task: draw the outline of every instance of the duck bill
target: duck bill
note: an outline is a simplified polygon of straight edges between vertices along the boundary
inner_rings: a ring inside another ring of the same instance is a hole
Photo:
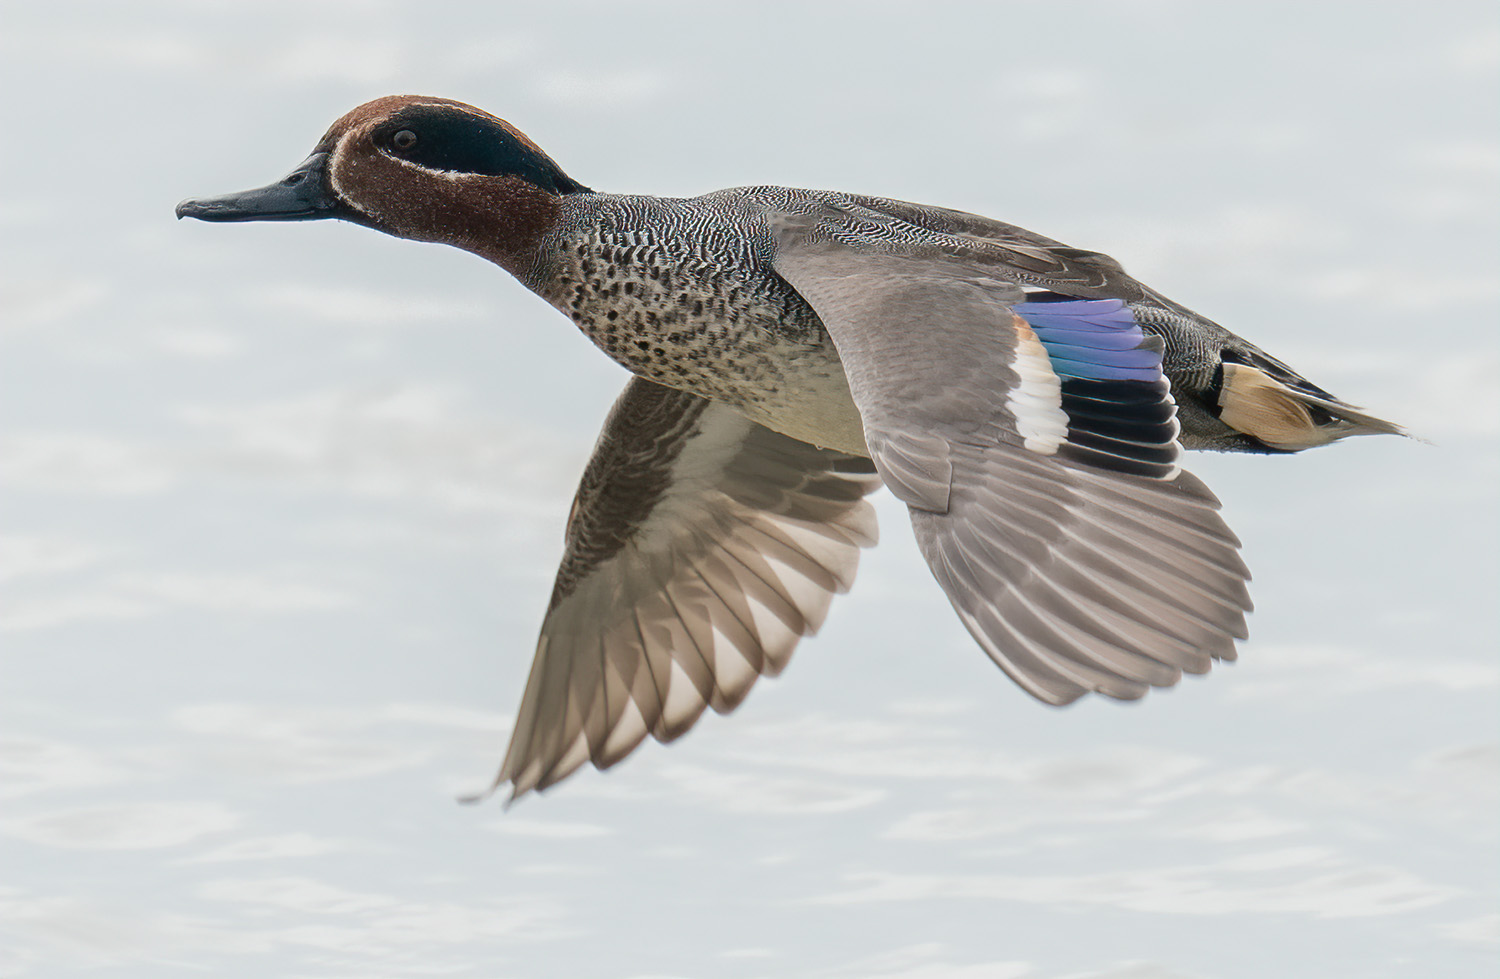
[[[175,211],[177,218],[189,217],[212,222],[287,221],[341,218],[349,216],[349,209],[328,190],[326,168],[329,153],[319,152],[310,156],[280,181],[260,188],[214,197],[187,199],[178,204]]]

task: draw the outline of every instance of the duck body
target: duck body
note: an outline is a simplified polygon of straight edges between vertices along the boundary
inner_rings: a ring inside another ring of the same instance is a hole
[[[301,167],[268,188],[179,204],[178,214],[212,221],[345,219],[405,238],[456,245],[498,264],[564,314],[634,377],[610,414],[574,502],[564,555],[510,747],[497,780],[517,795],[553,784],[587,761],[608,768],[649,735],[671,741],[709,708],[730,711],[760,675],[775,674],[852,580],[860,549],[875,543],[874,514],[864,496],[883,484],[908,506],[919,546],[962,621],[985,652],[1032,696],[1059,705],[1092,691],[1127,700],[1233,657],[1249,609],[1248,574],[1212,493],[1178,465],[1180,448],[1289,453],[1357,434],[1399,433],[1401,429],[1339,400],[1248,342],[1130,278],[1116,261],[980,215],[861,195],[757,185],[680,199],[597,193],[574,180],[509,123],[452,100],[400,95],[365,104],[336,121]]]
[[[1107,255],[1072,248],[1022,228],[963,212],[868,196],[773,186],[750,186],[682,199],[578,192],[561,198],[557,223],[539,244],[534,265],[517,278],[574,321],[605,353],[638,376],[731,405],[778,431],[812,443],[863,452],[862,424],[848,392],[837,350],[815,311],[773,268],[778,245],[773,221],[832,209],[849,216],[848,225],[872,239],[903,247],[987,253],[1009,263],[1013,279],[1054,296],[1125,301],[1142,330],[1163,340],[1162,368],[1170,382],[1184,448],[1267,453],[1297,451],[1350,435],[1392,428],[1357,411],[1242,338],[1140,284]],[[1273,423],[1256,421],[1266,412],[1237,412],[1249,422],[1239,429],[1222,420],[1225,401],[1253,386],[1257,397],[1275,391],[1286,402]],[[912,323],[912,342],[921,343],[921,323]]]

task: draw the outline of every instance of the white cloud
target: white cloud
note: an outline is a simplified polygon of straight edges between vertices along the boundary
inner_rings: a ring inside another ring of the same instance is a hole
[[[1129,229],[1129,255],[1117,255],[1136,276],[1169,271],[1179,280],[1226,285],[1253,282],[1260,285],[1268,267],[1274,267],[1278,273],[1304,275],[1298,260],[1312,253],[1344,253],[1348,232],[1325,217],[1285,203],[1259,201],[1228,202],[1189,218],[1173,220],[1160,216],[1144,216]],[[1284,290],[1287,285],[1278,278],[1278,288]]]
[[[348,841],[316,837],[306,833],[297,832],[244,839],[223,845],[186,859],[189,863],[210,863],[272,860],[323,855],[357,848],[356,844]]]
[[[534,61],[543,47],[543,42],[535,36],[516,32],[484,37],[474,37],[459,41],[447,52],[446,65],[459,73],[481,75],[515,67]]]
[[[1451,43],[1447,52],[1441,63],[1450,69],[1469,77],[1481,77],[1490,79],[1500,62],[1500,32],[1492,30],[1476,30]]]
[[[0,582],[10,582],[22,579],[57,575],[86,568],[98,563],[111,551],[98,543],[74,539],[17,534],[0,537]]]
[[[1068,101],[1082,98],[1098,89],[1098,82],[1088,74],[1073,68],[1018,69],[1005,75],[995,86],[996,91],[1002,95],[1027,100]]]
[[[157,607],[148,602],[126,596],[95,591],[90,593],[13,600],[0,622],[0,631],[17,632],[36,630],[87,622],[139,619],[147,618],[157,612]]]
[[[0,288],[0,309],[4,309],[3,330],[10,331],[47,328],[78,319],[88,312],[99,308],[112,291],[111,284],[101,279],[29,277],[24,281],[9,283]]]
[[[172,716],[177,728],[199,735],[182,749],[197,760],[196,767],[292,783],[362,778],[420,765],[432,755],[431,744],[414,744],[415,739],[394,737],[388,732],[375,730],[381,719],[381,713],[327,708],[267,708],[248,705],[218,704],[179,709]]]
[[[851,889],[807,899],[815,904],[852,904],[936,900],[984,900],[1083,907],[1104,906],[1145,913],[1201,916],[1250,913],[1303,915],[1318,918],[1370,917],[1405,913],[1441,904],[1460,893],[1453,888],[1429,882],[1398,868],[1356,863],[1317,847],[1258,852],[1213,864],[1151,867],[1138,870],[1076,875],[901,874],[874,872],[847,875]]]
[[[322,490],[377,497],[417,496],[447,508],[508,508],[526,514],[557,515],[557,498],[570,496],[586,457],[587,445],[560,445],[551,432],[532,423],[469,412],[463,392],[443,385],[392,385],[328,390],[246,405],[200,405],[179,410],[180,418],[203,434],[196,445],[180,439],[174,442],[135,441],[79,432],[28,432],[0,439],[0,484],[14,490],[115,496],[160,493],[190,477],[229,476],[242,488],[254,487],[257,478],[301,483]]]
[[[1458,355],[1428,355],[1407,366],[1403,373],[1401,386],[1391,392],[1392,403],[1382,406],[1418,436],[1453,441],[1500,435],[1500,353],[1481,349]],[[1483,499],[1492,499],[1493,479],[1487,483],[1468,487],[1472,495],[1484,494]]]
[[[1085,72],[1065,66],[1042,69],[1018,69],[1006,73],[991,86],[994,107],[1004,115],[1012,140],[1023,143],[1040,143],[1070,138],[1097,123],[1099,86],[1096,78]]]
[[[277,570],[257,573],[183,573],[165,572],[122,575],[112,580],[112,585],[126,595],[138,596],[159,606],[195,608],[213,611],[255,613],[298,611],[346,607],[357,603],[354,595],[345,589],[330,586],[320,575],[292,570]]]
[[[484,732],[505,732],[509,730],[512,718],[502,713],[475,710],[450,704],[424,703],[397,703],[383,706],[377,710],[380,722],[401,722],[445,728]]]
[[[192,327],[160,327],[148,333],[147,338],[156,348],[168,354],[192,360],[214,361],[230,359],[244,352],[246,345],[243,339],[231,333],[196,326]]]
[[[500,834],[550,839],[578,839],[593,838],[612,835],[615,830],[598,824],[573,822],[523,819],[507,816],[488,825]]]
[[[657,99],[667,91],[668,79],[661,71],[650,69],[592,70],[567,69],[541,72],[534,83],[535,91],[543,98],[572,107],[607,110],[630,106],[635,107]]]
[[[510,872],[519,875],[542,877],[560,877],[564,878],[583,877],[598,877],[606,872],[599,864],[587,864],[544,863],[546,864],[527,864],[514,867]]]
[[[1411,148],[1412,158],[1418,165],[1434,169],[1444,176],[1473,176],[1491,178],[1500,174],[1500,147],[1491,141],[1470,138],[1435,142],[1423,142]]]
[[[1070,973],[1058,979],[1202,979],[1201,974],[1195,973],[1188,973],[1151,962],[1126,962],[1097,971],[1092,970],[1082,973]]]
[[[1500,296],[1500,290],[1492,276],[1442,270],[1425,270],[1420,276],[1421,287],[1405,290],[1381,290],[1393,281],[1413,278],[1413,272],[1405,266],[1388,261],[1366,261],[1359,264],[1324,265],[1279,277],[1286,287],[1309,299],[1353,305],[1379,303],[1385,313],[1397,312],[1415,315],[1430,315],[1437,311],[1455,313],[1494,303]]]
[[[368,976],[442,974],[470,971],[473,957],[492,958],[498,947],[564,938],[562,910],[549,898],[528,894],[470,904],[400,900],[382,894],[357,892],[307,878],[282,878],[210,880],[200,885],[198,909],[224,908],[229,914],[180,914],[151,911],[149,903],[113,904],[16,890],[0,894],[0,920],[29,939],[22,947],[0,950],[0,961],[15,967],[6,974],[52,976],[64,965],[114,968],[147,963],[153,975],[191,962],[192,968],[214,970],[216,961],[233,959],[243,969],[247,956],[282,955],[261,967],[266,971]],[[281,950],[317,948],[321,954],[307,959]],[[442,952],[462,948],[464,959],[444,960]]]
[[[106,495],[133,495],[162,491],[175,481],[177,468],[167,453],[154,447],[107,436],[68,432],[36,433],[15,434],[0,440],[0,456],[5,462],[0,468],[0,484],[18,490],[79,492]]]
[[[187,609],[255,615],[278,614],[344,608],[358,603],[354,592],[329,585],[324,577],[293,569],[275,569],[256,572],[188,572],[122,573],[96,580],[62,595],[20,596],[12,599],[0,624],[0,631],[27,631],[68,625],[80,622],[116,619],[141,619]]]
[[[196,38],[184,33],[125,31],[80,32],[77,28],[61,31],[11,29],[0,37],[0,48],[10,62],[43,61],[50,63],[74,63],[92,71],[108,68],[165,72],[203,71],[211,66],[213,51]]]
[[[959,807],[949,809],[921,811],[902,817],[883,834],[887,839],[925,841],[975,840],[1016,834],[1036,824],[1036,817],[1031,815],[1005,814],[982,807]]]
[[[998,747],[976,745],[951,724],[934,723],[930,717],[905,715],[897,710],[897,717],[854,719],[811,714],[748,724],[742,735],[724,749],[727,758],[762,763],[784,771],[789,768],[849,777],[979,780],[1024,785],[1054,796],[1098,800],[1126,798],[1183,778],[1206,764],[1200,756],[1140,745],[1109,745],[1083,754],[1044,756]]]
[[[1193,838],[1217,842],[1232,843],[1308,832],[1311,828],[1307,823],[1275,817],[1257,810],[1240,808],[1226,813],[1215,814],[1207,818],[1200,816],[1185,821],[1187,825],[1174,827],[1174,835],[1180,838]]]
[[[1500,943],[1500,914],[1493,913],[1444,924],[1438,927],[1439,933],[1445,937],[1458,942],[1492,945]]]
[[[965,741],[955,726],[931,723],[929,719],[838,718],[818,713],[777,719],[772,722],[741,723],[746,730],[726,750],[726,756],[734,760],[845,777],[888,777],[927,779],[960,778],[1002,778],[1015,774],[1016,756],[1001,749],[991,749]]]
[[[272,46],[263,69],[277,80],[302,83],[327,80],[363,85],[383,84],[395,78],[409,61],[397,36],[354,36],[349,33],[299,33],[289,43]]]
[[[18,890],[0,897],[0,920],[30,940],[18,948],[1,950],[12,951],[19,966],[6,975],[54,976],[64,963],[113,968],[164,953],[207,952],[223,955],[242,955],[270,951],[271,943],[252,929],[199,916],[153,913],[143,910],[143,905],[105,904],[72,896],[61,897]]]
[[[294,912],[300,925],[273,933],[279,940],[380,956],[384,951],[401,947],[458,944],[501,938],[535,941],[559,937],[559,911],[551,901],[534,898],[483,901],[470,905],[403,900],[381,893],[356,891],[306,877],[287,876],[260,878],[230,878],[206,881],[196,889],[201,899],[267,909],[272,912]],[[326,916],[340,922],[334,926],[300,924],[306,915]]]
[[[47,811],[0,821],[0,834],[41,845],[66,848],[121,850],[151,849],[178,846],[232,829],[241,822],[238,814],[217,803],[205,802],[163,802],[93,806]]]
[[[761,959],[774,958],[777,954],[773,949],[764,947],[747,947],[727,950],[718,954],[721,958],[738,959]]]
[[[819,979],[839,979],[843,977],[862,979],[1028,979],[1037,975],[1027,962],[996,960],[959,964],[953,960],[953,953],[940,943],[925,943],[895,948],[870,954],[826,970],[819,970],[808,974]]]
[[[182,411],[183,419],[212,437],[214,448],[192,457],[194,469],[305,480],[323,488],[372,496],[420,496],[449,507],[512,508],[526,512],[553,513],[559,495],[570,494],[582,467],[584,447],[560,448],[545,429],[510,419],[470,414],[461,391],[440,385],[395,385],[372,388],[328,390],[249,405],[199,406]]]
[[[1257,646],[1254,657],[1246,660],[1227,696],[1254,699],[1277,698],[1293,694],[1300,696],[1360,693],[1383,688],[1407,689],[1422,685],[1450,691],[1482,690],[1500,686],[1500,667],[1488,662],[1437,659],[1429,656],[1391,659],[1372,652],[1329,645],[1285,644]]]
[[[1277,817],[1261,810],[1240,806],[1224,810],[1211,801],[1184,810],[1157,795],[1100,807],[1094,799],[1056,797],[1032,791],[1005,790],[983,793],[994,797],[990,801],[919,811],[901,817],[884,832],[884,838],[938,844],[952,842],[1020,838],[1023,846],[1073,846],[1071,834],[1082,834],[1099,841],[1128,837],[1136,839],[1201,840],[1216,843],[1235,843],[1309,832],[1310,827],[1304,822]]]
[[[0,798],[17,798],[50,791],[101,785],[122,780],[125,776],[119,763],[97,751],[66,742],[35,737],[16,736],[0,739]]]
[[[1500,792],[1500,745],[1492,742],[1445,748],[1418,761],[1418,773],[1434,777],[1452,789],[1475,794],[1493,796]]]
[[[238,298],[242,304],[271,310],[294,317],[299,321],[323,322],[334,325],[367,328],[416,327],[435,321],[476,321],[497,316],[494,309],[477,300],[454,299],[444,295],[421,294],[403,290],[382,290],[377,287],[344,288],[304,283],[294,283],[243,291]]]
[[[954,699],[941,699],[935,698],[923,700],[905,700],[894,702],[889,705],[889,710],[899,716],[930,718],[954,718],[972,711],[978,706],[974,700]]]
[[[815,779],[723,771],[690,765],[660,764],[656,770],[659,776],[671,784],[675,793],[687,799],[722,811],[744,813],[820,815],[845,812],[870,806],[884,798],[888,791],[872,786],[833,781],[826,778]]]
[[[1173,282],[1194,283],[1199,290],[1243,294],[1264,292],[1266,282],[1274,281],[1277,295],[1292,303],[1293,320],[1307,316],[1293,300],[1335,306],[1340,319],[1356,322],[1365,313],[1386,324],[1394,313],[1424,321],[1438,315],[1465,316],[1500,299],[1500,286],[1486,269],[1448,263],[1417,265],[1393,242],[1381,249],[1357,223],[1336,220],[1333,212],[1280,201],[1234,201],[1178,219],[1142,214],[1132,223],[1120,247],[1111,247],[1130,273],[1171,293]],[[1392,336],[1392,327],[1382,325],[1382,332],[1344,343],[1339,353],[1358,356],[1366,345],[1386,350],[1385,368],[1393,374],[1434,362],[1407,357],[1411,331]],[[1229,311],[1203,310],[1258,343],[1270,345],[1275,335],[1265,325],[1253,331],[1228,320]],[[1412,209],[1414,195],[1432,189],[1429,181],[1417,189],[1392,188],[1390,210]],[[1280,342],[1270,353],[1289,358],[1300,371],[1310,368]],[[1406,217],[1430,221],[1444,216],[1426,205]],[[1450,159],[1474,164],[1474,154],[1449,148]],[[1458,213],[1472,216],[1477,202],[1472,193]],[[1282,336],[1291,340],[1289,323],[1281,324]],[[1391,288],[1392,282],[1413,283],[1410,288]]]
[[[148,888],[137,903],[117,905],[19,890],[0,891],[0,922],[17,928],[29,941],[8,957],[20,965],[15,975],[54,975],[60,963],[115,967],[148,961],[157,973],[165,965],[192,961],[194,968],[213,970],[216,958],[274,954],[289,947],[315,948],[338,956],[318,955],[316,967],[308,960],[284,956],[264,967],[279,974],[296,962],[321,974],[394,975],[443,974],[471,969],[472,961],[444,961],[439,954],[450,947],[462,947],[467,956],[493,956],[495,947],[563,938],[562,911],[555,901],[541,895],[517,895],[465,904],[400,899],[383,894],[357,891],[305,877],[208,879],[197,887],[197,915],[151,911],[157,892]],[[222,908],[227,914],[201,913]]]
[[[473,732],[493,733],[508,729],[509,717],[452,705],[420,703],[403,703],[357,708],[331,706],[291,707],[247,704],[217,703],[180,708],[170,715],[173,726],[194,736],[180,741],[180,762],[197,771],[229,772],[239,778],[259,778],[282,783],[309,783],[367,778],[424,765],[435,756],[448,758],[473,749]],[[491,749],[484,748],[484,765],[494,764]]]
[[[375,728],[404,724],[440,728],[454,728],[467,731],[495,731],[508,726],[508,719],[504,716],[449,704],[405,702],[360,709],[329,707],[290,707],[224,703],[205,704],[181,708],[172,714],[174,724],[186,730],[206,734],[222,734],[272,738],[291,738],[334,735],[361,735]]]
[[[355,892],[305,877],[268,877],[219,879],[204,883],[198,889],[199,896],[209,900],[262,905],[307,914],[345,914],[392,907],[399,902],[387,895]]]

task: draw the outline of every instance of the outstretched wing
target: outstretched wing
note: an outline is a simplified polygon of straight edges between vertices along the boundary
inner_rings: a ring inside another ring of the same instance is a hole
[[[966,626],[993,660],[1033,696],[1060,705],[1091,691],[1128,699],[1234,656],[1233,639],[1244,637],[1248,573],[1210,490],[1179,468],[1175,409],[1161,367],[1161,342],[1144,334],[1125,301],[1076,298],[1020,287],[1008,259],[982,249],[953,251],[901,244],[898,237],[865,226],[869,212],[828,208],[816,215],[781,219],[775,268],[816,310],[840,351],[877,470],[891,490],[908,505],[921,550]]]
[[[625,758],[648,734],[668,742],[690,729],[707,705],[724,714],[738,705],[760,674],[775,675],[785,666],[798,640],[821,625],[832,598],[852,584],[860,549],[876,542],[875,511],[863,497],[881,485],[868,459],[800,443],[697,396],[634,378],[611,411],[573,503],[562,561],[511,741],[494,787],[510,782],[512,798],[555,783],[588,761],[603,769]]]

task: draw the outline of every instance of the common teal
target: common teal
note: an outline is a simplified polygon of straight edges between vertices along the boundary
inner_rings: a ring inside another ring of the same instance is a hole
[[[686,199],[596,193],[573,179],[520,131],[484,111],[440,97],[392,96],[363,104],[335,122],[305,161],[283,179],[259,190],[181,202],[176,214],[211,221],[346,219],[401,238],[452,244],[496,263],[576,322],[599,347],[634,374],[607,420],[572,507],[562,561],[509,748],[496,781],[516,796],[552,785],[582,765],[613,766],[649,734],[666,742],[688,730],[706,708],[733,710],[760,674],[775,675],[853,579],[860,549],[876,542],[874,511],[864,497],[883,483],[908,506],[920,549],[972,637],[1032,696],[1059,706],[1091,691],[1126,700],[1235,656],[1235,639],[1244,638],[1248,572],[1211,491],[1178,465],[1181,447],[1283,454],[1353,435],[1402,431],[1330,395],[1243,339],[1130,278],[1116,261],[979,215],[867,196],[766,186],[737,188]]]

